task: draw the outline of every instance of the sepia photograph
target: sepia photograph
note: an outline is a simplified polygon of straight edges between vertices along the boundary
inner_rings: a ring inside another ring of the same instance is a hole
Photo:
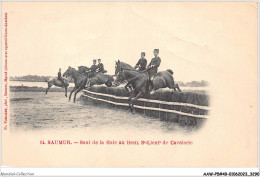
[[[2,2],[2,46],[1,50],[2,76],[1,84],[2,88],[2,165],[16,167],[258,167],[258,109],[257,48],[258,2],[252,2],[104,2],[42,2],[8,2]]]

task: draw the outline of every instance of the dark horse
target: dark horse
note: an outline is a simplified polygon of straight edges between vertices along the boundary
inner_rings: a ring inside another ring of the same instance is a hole
[[[71,67],[67,67],[69,68],[63,73],[63,77],[66,77],[71,76],[74,80],[75,87],[73,89],[70,93],[69,97],[69,101],[71,100],[71,96],[74,91],[75,91],[74,96],[74,104],[76,100],[76,97],[77,93],[84,89],[86,85],[88,80],[88,76],[81,73],[75,69]],[[90,83],[88,87],[90,87],[94,85],[97,85],[106,84],[106,86],[110,87],[112,86],[113,78],[112,76],[106,75],[102,73],[96,73],[93,78],[89,78],[89,83]]]
[[[69,83],[65,78],[64,80],[64,84],[66,85],[63,85],[61,81],[56,77],[57,78],[51,78],[46,81],[48,84],[48,88],[46,90],[46,96],[47,98],[47,94],[50,88],[54,85],[58,87],[62,87],[63,88],[64,86],[65,90],[65,95],[67,98],[67,89],[69,85]]]
[[[137,99],[146,94],[146,84],[148,83],[148,79],[149,77],[147,72],[143,71],[138,71],[128,64],[121,62],[118,59],[118,62],[116,62],[116,67],[115,72],[116,78],[115,85],[119,85],[120,84],[126,80],[128,83],[132,85],[133,89],[133,91],[129,98],[129,104],[130,108],[133,113],[135,112],[134,108],[134,104]],[[168,87],[168,88],[176,90],[176,88],[180,91],[181,91],[178,85],[179,84],[174,84],[174,80],[172,74],[173,74],[172,70],[168,70],[166,71],[158,72],[153,81],[154,82],[154,86],[153,90],[157,90],[160,88],[164,88]]]

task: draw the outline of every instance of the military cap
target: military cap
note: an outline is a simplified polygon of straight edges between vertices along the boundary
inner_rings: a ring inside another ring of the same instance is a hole
[[[93,59],[93,61],[96,61],[96,59]]]
[[[100,60],[102,59],[97,59]]]
[[[159,53],[159,49],[154,49],[154,53],[155,52]]]

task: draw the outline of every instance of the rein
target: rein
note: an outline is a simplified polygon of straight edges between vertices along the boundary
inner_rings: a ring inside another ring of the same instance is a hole
[[[70,69],[73,70],[81,75],[86,76],[85,74],[80,72],[73,68]],[[73,74],[69,74],[68,76],[73,76]]]
[[[124,70],[134,71],[140,73],[138,75],[132,78],[128,79],[125,80],[128,82],[130,82],[139,77],[142,73],[146,73],[148,75],[146,71],[147,70],[141,71],[140,71],[133,69],[123,68],[123,66],[121,66],[123,71],[122,72],[126,71]]]

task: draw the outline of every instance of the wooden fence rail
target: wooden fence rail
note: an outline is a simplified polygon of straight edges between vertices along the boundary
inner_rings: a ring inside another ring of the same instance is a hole
[[[192,118],[207,119],[209,118],[208,113],[211,109],[207,106],[198,105],[189,103],[175,102],[171,102],[151,99],[139,98],[134,107],[141,113],[145,114],[149,116],[157,117],[162,119],[166,119],[166,120],[173,117],[178,119],[181,118]],[[101,93],[91,90],[85,88],[83,95],[81,96],[89,101],[93,101],[110,104],[111,105],[119,107],[125,107],[125,108],[129,106],[128,101],[128,97],[124,96],[118,96],[110,94],[105,93]]]

